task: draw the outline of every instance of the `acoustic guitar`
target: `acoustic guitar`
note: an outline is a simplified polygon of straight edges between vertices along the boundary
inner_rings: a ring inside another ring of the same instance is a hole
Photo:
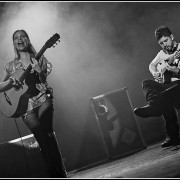
[[[15,88],[12,88],[7,91],[0,93],[0,110],[5,117],[9,117],[17,118],[21,116],[26,113],[28,105],[29,98],[30,98],[37,94],[38,91],[39,90],[30,88],[25,82],[25,79],[32,69],[31,63],[26,69],[27,70],[20,69],[15,72],[11,77],[19,79],[19,80],[23,85],[19,89]],[[35,58],[38,62],[40,58],[47,49],[53,47],[51,46],[55,47],[55,42],[57,45],[57,41],[61,42],[60,41],[60,35],[56,33],[48,40],[46,42],[39,52],[37,54],[35,57]]]
[[[156,79],[154,80],[160,83],[164,83],[170,81],[171,81],[172,73],[168,71],[167,71],[166,67],[169,66],[167,65],[174,66],[172,65],[177,66],[177,64],[179,61],[179,59],[174,59],[174,57],[175,53],[170,55],[168,55],[170,56],[166,59],[159,62],[157,66],[157,70],[160,74],[160,79]]]

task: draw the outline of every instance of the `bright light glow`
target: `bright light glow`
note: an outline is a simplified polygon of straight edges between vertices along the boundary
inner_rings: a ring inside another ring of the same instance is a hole
[[[12,34],[18,29],[22,29],[26,30],[29,35],[30,38],[32,43],[36,49],[40,49],[44,44],[52,35],[56,33],[56,27],[55,27],[57,19],[57,13],[53,8],[55,7],[52,3],[48,2],[24,2],[19,4],[13,3],[15,4],[11,3],[8,8],[5,15],[4,16],[3,22],[4,24],[1,29],[1,35],[3,32],[2,39],[0,40],[4,40],[3,47],[4,45],[7,47],[6,51],[8,51],[8,56],[6,57],[12,57],[13,54],[12,47]],[[11,54],[9,54],[9,52],[12,52]]]
[[[13,30],[17,29],[18,28],[23,28],[31,31],[33,35],[34,34],[41,35],[41,33],[45,31],[49,31],[50,26],[51,27],[53,28],[55,20],[56,20],[56,14],[53,10],[50,2],[39,3],[37,2],[29,2],[21,4],[21,9],[17,11],[17,9],[16,8],[17,13],[12,20],[13,23],[9,24]]]

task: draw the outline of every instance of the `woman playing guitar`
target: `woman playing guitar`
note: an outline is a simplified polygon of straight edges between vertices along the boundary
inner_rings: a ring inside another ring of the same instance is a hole
[[[31,43],[28,34],[23,30],[16,30],[13,35],[13,41],[15,56],[14,60],[7,63],[1,76],[0,82],[0,92],[4,97],[4,92],[10,90],[14,90],[14,93],[19,92],[27,87],[27,89],[20,99],[20,102],[16,111],[16,115],[11,117],[17,117],[21,115],[22,119],[33,134],[36,139],[38,143],[46,164],[48,174],[46,175],[49,177],[56,177],[61,178],[67,177],[60,151],[53,129],[53,103],[52,88],[49,87],[46,80],[47,76],[51,71],[51,63],[41,53],[45,51],[46,47],[42,49],[39,53],[36,52]],[[6,94],[4,104],[7,100],[7,103],[10,107],[13,106],[13,100]],[[18,78],[18,74],[21,74],[21,72],[25,73]]]

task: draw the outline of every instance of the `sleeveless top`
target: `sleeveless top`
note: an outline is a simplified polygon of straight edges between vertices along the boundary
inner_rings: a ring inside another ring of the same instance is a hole
[[[47,88],[50,88],[47,83],[48,82],[43,83],[39,81],[39,78],[37,73],[32,69],[30,73],[27,76],[25,80],[25,82],[28,86],[28,83],[32,83],[34,88],[36,89],[38,93],[36,93],[36,95],[30,98],[29,99],[28,105],[27,112],[30,111],[35,108],[39,106],[46,100],[47,96],[46,92]],[[6,71],[9,75],[10,76],[16,71],[20,69],[21,69],[25,70],[26,68],[23,64],[21,60],[17,59],[14,60],[9,62],[5,65],[5,69]],[[39,62],[42,66],[42,70],[43,70],[46,76],[47,76],[51,73],[52,69],[52,65],[43,55],[42,58],[40,58]],[[26,112],[25,116],[27,114]],[[30,86],[31,88],[31,85]]]

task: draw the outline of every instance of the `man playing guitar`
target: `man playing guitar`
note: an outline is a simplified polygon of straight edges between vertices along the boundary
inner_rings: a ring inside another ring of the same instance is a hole
[[[170,37],[164,37],[158,42],[162,48],[162,49],[153,60],[150,64],[149,67],[149,69],[151,73],[157,82],[166,83],[168,83],[175,80],[179,80],[177,76],[179,72],[179,67],[180,67],[179,63],[180,51],[179,53],[180,48],[180,44],[173,40],[174,38],[172,34],[171,33]],[[168,77],[169,75],[169,79]]]
[[[177,109],[180,109],[180,64],[179,60],[180,58],[180,54],[179,50],[180,48],[180,44],[175,41],[172,33],[169,28],[164,26],[159,26],[155,31],[155,37],[158,43],[162,49],[156,56],[149,65],[149,69],[151,73],[155,80],[147,79],[142,82],[142,86],[144,94],[146,99],[147,105],[142,107],[136,108],[134,109],[134,113],[138,116],[145,118],[152,117],[157,117],[162,115],[165,121],[165,125],[167,137],[164,143],[162,143],[162,147],[176,146],[180,144],[179,131],[179,127],[177,121],[177,112],[176,114]]]

